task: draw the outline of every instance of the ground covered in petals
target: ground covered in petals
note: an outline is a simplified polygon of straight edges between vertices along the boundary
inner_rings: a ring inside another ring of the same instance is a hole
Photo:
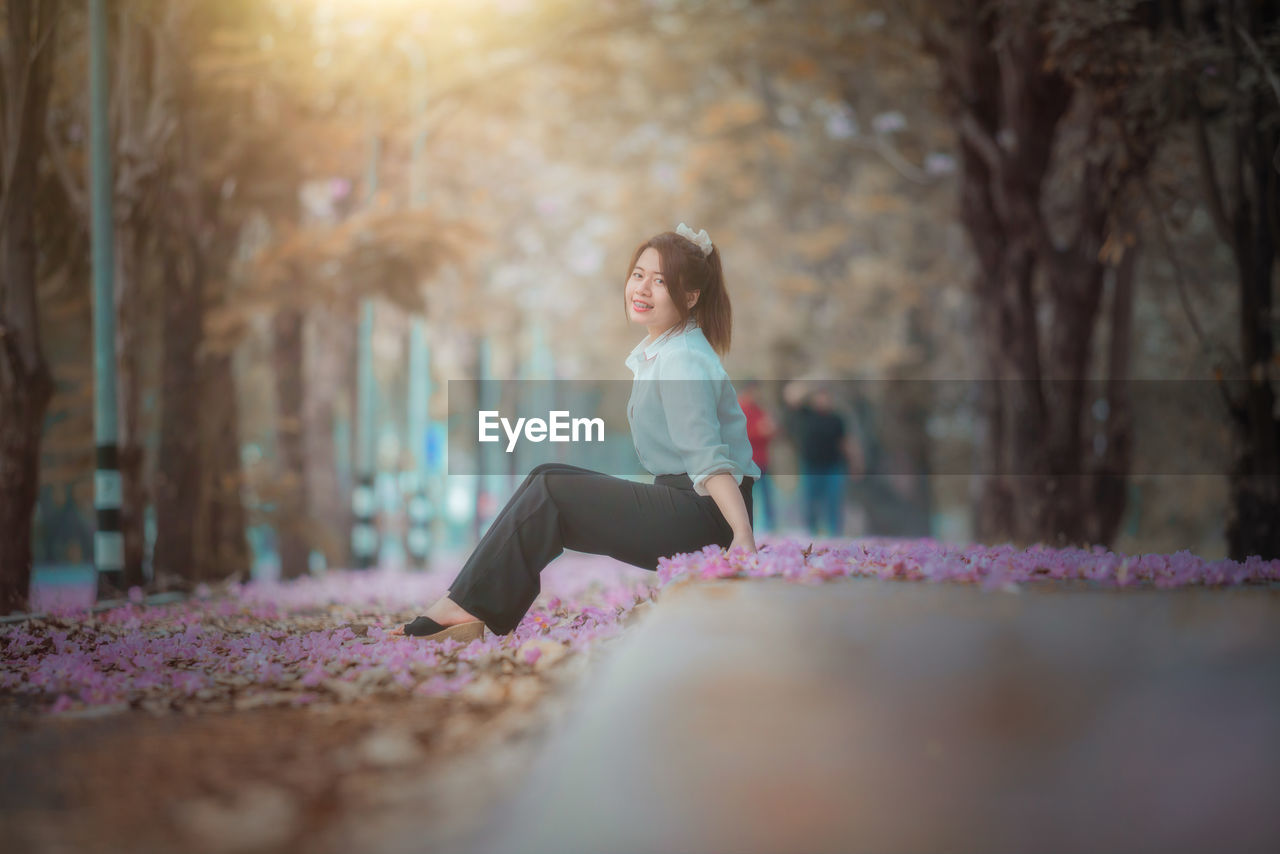
[[[1188,552],[1126,556],[1103,550],[961,546],[932,541],[865,540],[804,543],[795,539],[765,540],[757,554],[716,547],[662,559],[656,575],[592,556],[568,555],[546,569],[542,594],[514,632],[463,644],[453,640],[429,641],[392,635],[388,630],[409,620],[445,591],[454,569],[423,573],[345,571],[283,583],[254,583],[202,590],[185,603],[152,608],[133,604],[96,614],[70,607],[52,609],[48,616],[0,628],[0,708],[68,715],[140,709],[157,714],[204,709],[241,710],[262,706],[340,703],[371,695],[430,696],[457,694],[499,696],[520,688],[520,678],[619,632],[636,607],[647,608],[665,586],[704,579],[778,577],[804,583],[854,576],[909,581],[944,581],[979,584],[988,589],[1038,582],[1077,582],[1110,587],[1268,584],[1280,580],[1280,561],[1205,561]]]
[[[568,553],[543,573],[543,594],[515,632],[462,645],[388,634],[444,592],[457,567],[441,567],[429,573],[339,572],[286,584],[257,583],[204,590],[185,603],[150,608],[139,603],[94,614],[65,604],[42,618],[0,628],[0,817],[18,851],[360,851],[359,832],[406,796],[421,800],[420,817],[438,841],[475,818],[475,811],[518,774],[580,669],[646,609],[656,589],[656,574],[598,558]],[[466,799],[447,784],[453,769],[468,776]]]
[[[656,591],[656,575],[589,556],[571,555],[546,570],[542,594],[515,631],[462,645],[455,640],[430,641],[393,635],[388,630],[408,621],[443,593],[456,571],[443,569],[426,573],[341,571],[285,583],[248,583],[201,590],[188,601],[156,607],[132,604],[99,613],[56,607],[45,616],[0,629],[0,703],[9,710],[42,711],[61,716],[93,715],[136,709],[157,713],[242,710],[264,706],[344,703],[368,696],[486,696],[521,689],[520,678],[550,666],[565,656],[617,634],[635,606],[648,603]]]
[[[1242,562],[1226,559],[1207,561],[1185,550],[1171,554],[1124,555],[1098,546],[1088,549],[1037,546],[1023,550],[1010,545],[949,544],[930,539],[905,540],[868,538],[804,544],[794,538],[771,541],[756,554],[731,553],[712,545],[699,552],[663,558],[658,569],[659,583],[664,586],[677,579],[779,577],[804,583],[817,583],[834,578],[861,577],[910,581],[943,581],[978,584],[989,590],[1037,582],[1083,582],[1095,587],[1116,588],[1259,585],[1280,581],[1280,560],[1267,560],[1254,556]]]
[[[514,632],[463,644],[390,635],[443,593],[458,567],[441,565],[431,572],[336,572],[283,584],[259,583],[203,588],[185,602],[147,607],[137,591],[127,606],[94,613],[45,593],[46,616],[0,627],[0,817],[15,830],[21,850],[351,850],[360,848],[361,821],[398,797],[423,800],[422,819],[439,834],[487,801],[485,793],[517,777],[567,685],[635,620],[660,602],[664,590],[702,580],[780,577],[803,585],[858,576],[906,582],[961,583],[1008,591],[1028,583],[1107,588],[1271,585],[1280,579],[1280,561],[1204,561],[1190,554],[1125,556],[1103,550],[959,546],[928,540],[818,541],[763,537],[758,554],[715,548],[663,559],[655,574],[593,556],[566,554],[543,572],[543,593]],[[464,765],[474,788],[461,802],[446,781]]]

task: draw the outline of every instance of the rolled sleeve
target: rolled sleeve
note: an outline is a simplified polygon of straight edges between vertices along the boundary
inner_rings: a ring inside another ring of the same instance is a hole
[[[744,473],[731,459],[729,446],[724,442],[717,409],[725,379],[718,376],[697,354],[685,352],[659,366],[659,392],[669,433],[691,479],[696,493],[704,496],[710,494],[705,485],[706,479],[715,474],[725,472],[732,474],[738,484],[742,483]]]

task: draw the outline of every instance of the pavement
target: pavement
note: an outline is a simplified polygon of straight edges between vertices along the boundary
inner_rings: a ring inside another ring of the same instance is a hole
[[[1280,851],[1280,589],[1109,590],[1042,586],[987,592],[971,585],[850,579],[811,586],[766,579],[692,583],[665,590],[656,607],[592,662],[528,770],[491,809],[483,828],[451,850],[561,854],[638,854],[642,852],[1082,852]]]

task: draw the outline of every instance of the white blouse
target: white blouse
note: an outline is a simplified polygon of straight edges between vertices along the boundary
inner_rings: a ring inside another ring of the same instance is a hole
[[[740,487],[745,475],[758,479],[762,473],[752,459],[752,449],[747,436],[746,419],[721,360],[692,317],[682,330],[664,334],[650,344],[644,339],[629,354],[625,362],[635,375],[627,413],[639,462],[653,475],[688,473],[697,495],[709,495],[704,483],[713,473],[730,472]]]

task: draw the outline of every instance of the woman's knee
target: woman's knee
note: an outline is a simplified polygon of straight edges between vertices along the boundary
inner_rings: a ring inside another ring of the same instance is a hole
[[[554,470],[559,464],[550,462],[538,464],[530,471],[527,477],[531,478],[540,475],[542,475]]]
[[[527,476],[525,482],[534,493],[549,496],[554,499],[553,486],[563,486],[561,477],[549,477],[549,475],[561,475],[577,473],[578,470],[560,463],[543,463],[534,467]]]
[[[539,478],[545,479],[547,475],[554,474],[568,474],[579,473],[581,470],[565,464],[556,462],[540,463],[532,469],[527,476],[525,480],[533,480]]]
[[[558,473],[566,473],[577,474],[588,473],[589,470],[568,464],[559,462],[548,462],[539,464],[532,469],[529,474],[530,477],[541,474]]]

